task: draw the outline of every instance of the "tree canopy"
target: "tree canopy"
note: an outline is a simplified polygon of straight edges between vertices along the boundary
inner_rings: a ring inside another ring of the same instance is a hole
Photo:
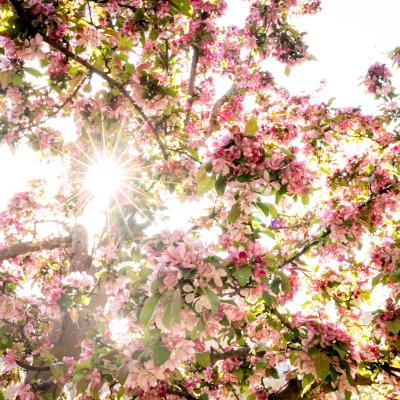
[[[365,115],[359,107],[337,108],[329,101],[318,103],[310,96],[295,96],[277,84],[264,62],[274,58],[290,69],[311,59],[303,34],[292,25],[292,16],[319,12],[320,0],[249,0],[249,13],[243,27],[218,25],[229,0],[0,0],[0,139],[3,146],[33,148],[52,169],[59,163],[57,185],[41,176],[30,183],[30,190],[16,193],[0,216],[0,387],[0,396],[25,400],[85,399],[190,400],[400,399],[400,212],[400,141],[398,96],[390,78],[400,63],[400,47],[389,53],[388,65],[376,63],[365,72],[366,96],[374,95],[379,105],[378,115]],[[169,209],[171,198],[190,205],[192,212],[189,227],[177,230],[162,222],[169,210],[178,218],[182,208]],[[96,208],[96,200],[103,204],[95,217],[103,228],[94,232],[80,221],[87,210]],[[216,87],[223,76],[232,82],[222,97],[216,97]],[[77,134],[71,138],[62,126],[73,119]]]

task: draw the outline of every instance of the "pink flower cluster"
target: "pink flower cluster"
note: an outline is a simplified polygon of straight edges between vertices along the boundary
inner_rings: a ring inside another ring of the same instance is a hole
[[[377,96],[378,97],[391,97],[394,89],[390,79],[392,75],[390,71],[385,64],[375,63],[369,68],[366,76],[363,81],[363,83],[366,87],[368,92]]]
[[[62,78],[67,74],[68,68],[67,62],[65,57],[62,53],[58,52],[54,52],[49,55],[49,61],[48,72],[51,78],[57,80],[58,80]]]

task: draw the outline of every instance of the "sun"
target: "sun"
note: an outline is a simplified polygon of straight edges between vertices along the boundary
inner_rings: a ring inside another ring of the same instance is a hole
[[[107,206],[111,199],[121,188],[123,182],[124,174],[122,167],[117,164],[114,160],[108,158],[104,158],[99,160],[93,165],[88,168],[85,177],[85,186],[95,201],[103,204]]]

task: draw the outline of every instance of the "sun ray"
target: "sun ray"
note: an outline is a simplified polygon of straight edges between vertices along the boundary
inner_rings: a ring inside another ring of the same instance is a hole
[[[127,222],[125,219],[126,218],[121,206],[119,203],[118,199],[114,196],[114,200],[118,208],[121,215],[122,219],[124,222],[128,231],[129,235],[133,241],[133,235],[128,223]]]
[[[91,158],[87,152],[86,152],[82,149],[73,141],[72,144],[87,158],[90,162],[90,163],[94,164],[96,161]],[[71,158],[73,158],[72,156]]]
[[[113,148],[111,152],[111,158],[115,158],[115,154],[116,154],[117,147],[119,143],[121,135],[125,122],[127,118],[128,117],[125,117],[125,121],[121,122],[120,126],[116,134],[116,139]]]
[[[101,121],[101,134],[102,140],[103,154],[106,154],[106,146],[105,135],[104,120],[103,107],[100,107]]]
[[[123,192],[122,191],[120,192],[123,197],[135,208],[136,208],[136,209],[144,218],[148,218],[147,217],[133,201]]]
[[[121,182],[121,186],[125,187],[126,189],[131,190],[139,194],[144,197],[152,198],[152,196],[148,193],[145,192],[138,188],[136,188],[132,186],[125,184],[127,183]]]

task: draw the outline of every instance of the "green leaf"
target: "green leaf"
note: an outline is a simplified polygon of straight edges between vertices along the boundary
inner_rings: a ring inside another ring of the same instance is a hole
[[[267,364],[265,362],[261,361],[257,361],[255,367],[256,365],[256,369],[259,369],[264,370],[266,368]]]
[[[303,397],[311,388],[315,380],[313,375],[311,374],[305,374],[302,381],[302,388],[301,397]]]
[[[276,302],[276,301],[273,296],[271,296],[268,292],[264,292],[262,296],[262,297],[264,301],[267,306],[270,306]]]
[[[223,196],[224,195],[227,183],[225,178],[224,178],[221,174],[216,181],[215,184],[215,189],[217,193],[219,196]]]
[[[284,71],[285,76],[289,77],[291,72],[291,68],[287,65],[286,64]]]
[[[269,349],[270,349],[271,345],[264,341],[259,341],[261,342],[257,342],[254,348],[254,353],[256,354],[260,352],[263,352]]]
[[[159,302],[160,298],[159,294],[154,294],[146,300],[140,313],[139,320],[142,325],[148,325],[150,321],[154,318],[156,308]]]
[[[122,365],[117,371],[116,377],[119,383],[123,386],[125,383],[129,374],[129,370],[126,365]]]
[[[322,352],[315,353],[312,357],[317,374],[321,380],[325,380],[330,373],[330,362],[331,362],[330,358],[326,354]]]
[[[336,350],[342,360],[346,357],[347,353],[347,347],[344,343],[343,345],[340,343],[333,343],[332,347]]]
[[[149,35],[149,39],[153,40],[154,41],[158,38],[159,32],[156,30],[154,29],[150,31]]]
[[[123,51],[127,51],[132,49],[133,45],[133,41],[130,39],[125,37],[121,37],[121,38],[118,43],[118,49]]]
[[[63,373],[67,371],[67,367],[64,363],[60,362],[56,362],[58,363],[51,364],[50,367],[50,371],[53,377],[57,380],[60,378]]]
[[[233,370],[233,374],[237,377],[240,382],[243,378],[244,373],[242,369],[237,369],[239,370]]]
[[[193,9],[190,0],[169,0],[170,4],[178,10],[181,14],[191,17],[193,14]]]
[[[390,321],[390,320],[385,322],[386,328],[387,330],[395,335],[397,335],[400,330],[400,319],[396,319]]]
[[[258,202],[257,201],[256,205],[259,210],[260,210],[267,218],[269,214],[269,210],[268,205],[267,207],[264,203]]]
[[[388,276],[388,283],[396,283],[400,282],[400,271],[393,271],[395,272],[391,272]]]
[[[273,293],[277,295],[279,294],[280,289],[279,289],[281,281],[279,278],[274,278],[270,285],[270,288]]]
[[[207,296],[211,304],[211,310],[212,314],[216,314],[218,310],[218,306],[220,302],[219,297],[213,292],[210,289],[206,288],[202,288],[203,293]]]
[[[351,400],[352,396],[352,393],[349,391],[345,390],[345,400]]]
[[[248,266],[244,266],[246,267],[238,268],[232,274],[234,277],[239,283],[241,287],[245,286],[249,281],[252,276],[252,269]]]
[[[170,297],[168,302],[164,306],[164,313],[162,319],[163,324],[169,329],[175,323],[179,323],[180,319],[181,311],[181,294],[179,289],[176,289]]]
[[[282,197],[287,191],[285,186],[282,186],[279,191],[276,191],[275,196],[275,203],[278,204],[279,204],[279,202]]]
[[[238,204],[234,204],[231,209],[228,215],[228,222],[230,223],[234,223],[240,216],[241,212],[240,205]]]
[[[133,64],[129,63],[125,63],[124,66],[125,71],[129,74],[133,74],[135,71],[135,66]]]
[[[84,370],[92,368],[91,367],[91,361],[92,361],[91,357],[90,357],[83,360],[76,364],[74,371],[77,372]]]
[[[160,366],[168,360],[169,360],[171,354],[169,350],[162,344],[161,343],[157,343],[157,344],[153,346],[153,359],[156,366]]]
[[[88,379],[87,381],[84,377],[82,378],[76,382],[75,386],[77,393],[81,393],[85,392],[86,389],[89,384],[89,383]]]
[[[310,205],[309,204],[310,200],[310,196],[307,194],[302,197],[302,202],[304,206]]]
[[[288,277],[282,271],[279,270],[274,272],[279,276],[282,289],[283,290],[285,294],[288,294],[290,292],[291,288],[290,282]]]
[[[197,353],[195,354],[196,360],[197,363],[204,368],[206,368],[209,366],[210,362],[210,352],[206,352],[202,353]]]
[[[245,131],[246,135],[251,136],[255,136],[258,131],[258,120],[257,118],[253,116],[247,122],[245,126]]]
[[[387,277],[387,273],[379,273],[379,274],[374,277],[373,276],[372,283],[372,288],[373,288],[378,284],[385,278]]]
[[[198,195],[202,195],[204,194],[213,188],[214,188],[215,184],[215,182],[213,178],[207,176],[202,179],[202,180],[198,182],[197,191]]]
[[[38,70],[34,68],[28,67],[24,67],[24,71],[29,73],[31,75],[37,78],[41,77],[42,75],[42,73]]]
[[[17,73],[12,73],[12,74],[9,79],[9,82],[12,84],[17,87],[23,87],[24,82],[23,79],[22,75],[21,75]]]
[[[278,217],[278,213],[276,208],[273,204],[269,203],[265,203],[265,206],[268,207],[269,211],[270,215],[271,213],[272,218],[277,219]]]

